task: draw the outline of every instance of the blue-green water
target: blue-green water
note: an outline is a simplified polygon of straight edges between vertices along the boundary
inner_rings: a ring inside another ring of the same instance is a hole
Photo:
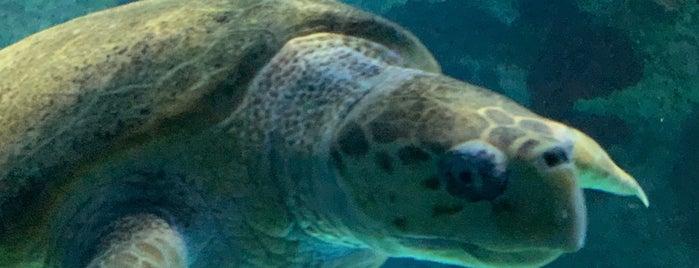
[[[583,0],[573,1],[543,0],[490,0],[398,1],[354,0],[349,3],[382,15],[412,30],[433,52],[448,75],[496,90],[526,105],[536,112],[578,127],[597,139],[620,165],[633,174],[649,195],[651,206],[645,209],[630,198],[619,198],[590,191],[586,192],[590,223],[586,246],[577,253],[564,255],[547,267],[699,267],[699,202],[696,191],[699,187],[699,3],[693,0],[635,1]],[[26,1],[0,0],[0,47],[10,44],[36,31],[89,12],[125,3],[129,1],[88,1],[84,0]],[[441,267],[437,265],[408,260],[390,260],[384,267]]]

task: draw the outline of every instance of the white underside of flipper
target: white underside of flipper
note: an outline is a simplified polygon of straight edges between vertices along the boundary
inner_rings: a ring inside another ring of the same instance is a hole
[[[180,234],[164,220],[152,214],[140,214],[122,218],[116,224],[113,232],[105,237],[99,252],[87,267],[92,268],[122,268],[126,267],[161,268],[182,268],[187,267],[187,257],[185,244]]]

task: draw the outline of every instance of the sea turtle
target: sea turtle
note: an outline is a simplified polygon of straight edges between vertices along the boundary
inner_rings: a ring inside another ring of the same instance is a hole
[[[581,248],[586,231],[586,212],[581,189],[589,188],[638,197],[647,205],[647,198],[634,179],[615,165],[595,141],[573,128],[538,116],[497,93],[444,76],[432,56],[414,36],[391,22],[331,0],[145,0],[91,14],[45,30],[0,51],[0,265],[4,267],[377,267],[388,257],[399,256],[476,267],[528,267],[546,264],[561,254]]]

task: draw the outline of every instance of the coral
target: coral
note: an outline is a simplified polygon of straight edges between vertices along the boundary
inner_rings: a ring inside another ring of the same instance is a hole
[[[691,267],[699,257],[696,250],[696,224],[699,220],[696,214],[697,209],[693,202],[697,173],[698,175],[696,145],[699,138],[697,115],[699,106],[699,35],[699,3],[684,1],[662,1],[657,5],[648,5],[649,1],[632,1],[580,0],[581,6],[597,18],[598,23],[612,26],[626,33],[633,41],[634,50],[642,52],[644,63],[642,79],[636,84],[600,97],[575,101],[575,110],[581,113],[617,117],[630,127],[631,132],[623,145],[613,147],[610,151],[640,182],[655,202],[644,221],[644,225],[633,228],[645,230],[634,235],[645,236],[644,243],[622,243],[626,249],[631,252],[649,252],[648,245],[653,244],[652,254],[638,260],[634,266],[661,267]],[[617,215],[615,211],[604,208],[607,215]],[[606,238],[607,241],[615,242],[615,239]],[[605,251],[600,248],[595,254]]]
[[[575,109],[581,112],[599,115],[611,115],[619,117],[639,130],[645,129],[650,124],[667,124],[673,128],[678,128],[680,123],[691,113],[693,104],[699,103],[699,81],[679,80],[674,76],[655,72],[653,68],[649,67],[644,78],[639,84],[629,87],[622,91],[614,92],[608,96],[585,100],[578,100],[575,104]]]
[[[602,97],[576,101],[575,110],[585,113],[600,115],[614,115],[625,121],[639,131],[653,131],[659,128],[648,128],[649,124],[662,124],[669,129],[679,129],[681,123],[691,114],[693,105],[699,103],[699,32],[695,30],[699,28],[699,5],[687,5],[682,9],[673,14],[674,19],[664,23],[658,22],[633,26],[623,23],[614,26],[626,32],[634,41],[635,49],[645,54],[644,63],[643,78],[637,84]],[[616,16],[621,21],[641,21],[641,15],[645,18],[644,14],[626,12],[618,14],[605,14],[601,17]],[[628,6],[626,10],[634,8]]]
[[[547,49],[541,51],[538,61],[531,67],[528,83],[534,99],[541,100],[534,103],[533,108],[537,111],[549,116],[555,116],[570,110],[576,100],[593,98],[598,96],[602,96],[637,83],[641,79],[643,63],[633,51],[631,42],[626,36],[611,28],[588,25],[589,19],[580,19],[581,23],[551,31],[548,35],[547,41],[541,45]]]

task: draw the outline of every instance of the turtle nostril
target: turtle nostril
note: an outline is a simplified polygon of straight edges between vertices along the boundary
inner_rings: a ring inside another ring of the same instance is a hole
[[[507,182],[507,175],[504,164],[504,157],[500,151],[486,144],[480,143],[466,143],[452,149],[443,157],[438,161],[438,175],[441,184],[446,191],[453,196],[473,202],[484,200],[492,200],[499,196],[504,192]]]

